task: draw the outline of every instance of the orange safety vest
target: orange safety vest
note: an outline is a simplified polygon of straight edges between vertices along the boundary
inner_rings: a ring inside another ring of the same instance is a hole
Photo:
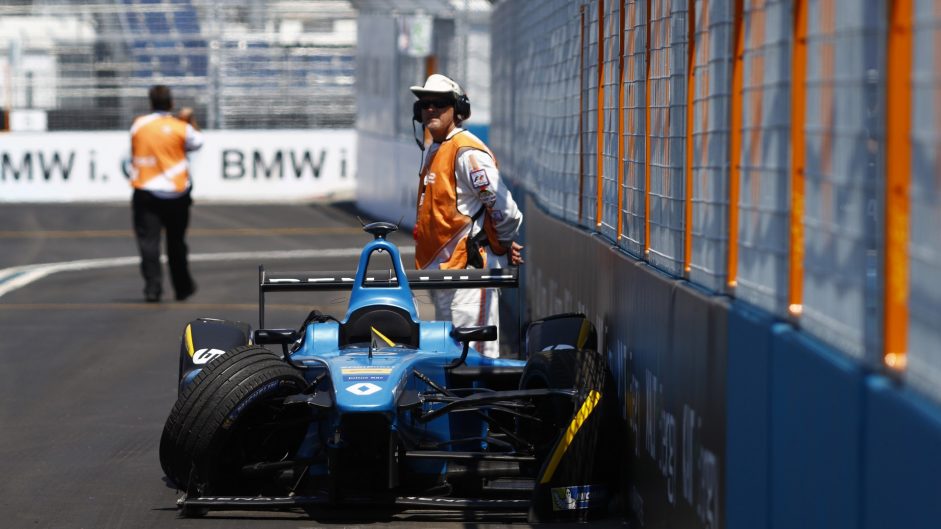
[[[131,130],[133,177],[132,186],[137,189],[152,191],[183,193],[190,187],[188,167],[185,147],[187,123],[168,114],[151,114],[136,118]]]
[[[486,145],[472,135],[462,131],[441,143],[430,163],[425,165],[420,173],[418,203],[415,232],[416,246],[416,265],[419,270],[429,265],[441,251],[459,235],[471,221],[471,217],[459,211],[457,207],[457,181],[455,173],[455,166],[458,154],[464,149],[475,149],[489,154],[496,163],[496,159]],[[442,264],[441,269],[457,269],[466,267],[467,258],[465,244],[459,241],[447,263]],[[485,215],[484,226],[491,249],[495,255],[503,255],[507,250],[499,245],[489,215]]]

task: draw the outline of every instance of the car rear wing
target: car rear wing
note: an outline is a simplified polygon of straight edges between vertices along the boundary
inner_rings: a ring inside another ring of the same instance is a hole
[[[433,270],[405,270],[407,280],[411,290],[451,288],[517,288],[519,284],[519,269],[514,267],[491,269]],[[356,273],[347,271],[319,271],[281,272],[269,271],[259,265],[259,324],[263,327],[264,317],[265,293],[271,292],[334,291],[352,290],[356,280]],[[363,280],[363,285],[369,288],[398,287],[398,281],[394,270],[388,270],[367,272]]]
[[[464,288],[518,288],[519,268],[500,268],[494,269],[433,270],[406,270],[406,277],[411,289]],[[259,267],[259,283],[261,292],[314,291],[328,291],[351,290],[355,281],[355,273],[322,271],[300,272],[280,272],[268,271]],[[364,286],[377,288],[398,286],[398,281],[393,270],[367,273],[364,279]]]

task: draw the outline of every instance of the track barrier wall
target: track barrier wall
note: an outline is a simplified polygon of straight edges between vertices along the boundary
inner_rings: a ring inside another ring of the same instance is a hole
[[[188,155],[194,199],[235,202],[277,202],[351,198],[356,188],[356,133],[352,130],[277,130],[247,131],[205,131],[203,148]],[[50,132],[46,133],[0,133],[0,202],[74,202],[127,201],[131,198],[130,173],[130,140],[128,132]]]
[[[504,173],[526,189],[526,278],[529,318],[567,311],[584,311],[595,324],[615,375],[628,431],[625,506],[640,527],[819,528],[936,527],[940,518],[941,432],[941,286],[941,205],[939,143],[941,4],[932,1],[770,0],[600,0],[576,2],[546,0],[538,4],[506,2],[496,5],[492,26],[493,74],[491,141]]]

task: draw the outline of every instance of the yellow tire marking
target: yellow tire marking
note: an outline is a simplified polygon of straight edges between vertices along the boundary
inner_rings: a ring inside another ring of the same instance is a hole
[[[596,406],[601,397],[601,393],[596,390],[592,390],[584,402],[554,451],[551,457],[546,470],[539,484],[546,484],[550,481],[560,462],[562,457],[567,450],[574,438],[576,434]]]
[[[584,349],[586,343],[590,333],[591,326],[587,319],[582,322],[579,334],[577,341],[577,349]]]
[[[184,338],[188,354],[192,358],[194,354],[194,348],[192,336],[191,325],[192,324],[188,324],[185,330]]]

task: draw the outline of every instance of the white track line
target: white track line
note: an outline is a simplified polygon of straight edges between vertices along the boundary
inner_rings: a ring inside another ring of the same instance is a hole
[[[53,273],[138,265],[141,259],[137,256],[124,257],[89,259],[52,263],[33,264],[0,269],[0,297],[8,293],[28,285]],[[274,251],[230,252],[189,255],[189,262],[200,262],[275,259],[304,259],[350,257],[359,257],[363,248],[342,248],[337,249]],[[414,247],[403,247],[398,249],[401,254],[414,254]],[[167,258],[163,254],[160,261],[166,264]]]

